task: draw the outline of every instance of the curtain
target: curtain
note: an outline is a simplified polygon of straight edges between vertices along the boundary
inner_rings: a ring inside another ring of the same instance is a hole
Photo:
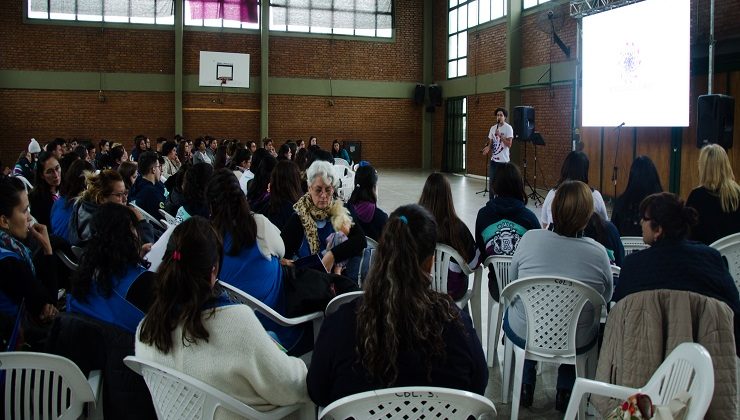
[[[258,0],[187,0],[190,7],[192,19],[221,19],[246,23],[258,23]]]

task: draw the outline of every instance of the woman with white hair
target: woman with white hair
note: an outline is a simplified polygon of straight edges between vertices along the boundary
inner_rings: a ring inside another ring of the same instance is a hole
[[[324,161],[314,161],[306,172],[308,192],[299,199],[294,206],[296,212],[287,222],[281,234],[285,245],[285,254],[287,258],[300,258],[315,254],[320,254],[326,249],[328,236],[335,232],[331,222],[331,217],[341,209],[344,204],[339,200],[335,200],[334,195],[335,188],[338,183],[332,164]],[[366,246],[365,234],[356,222],[351,228],[348,235],[348,240],[336,246],[322,255],[322,261],[327,270],[331,270],[336,262],[343,261],[361,254]]]

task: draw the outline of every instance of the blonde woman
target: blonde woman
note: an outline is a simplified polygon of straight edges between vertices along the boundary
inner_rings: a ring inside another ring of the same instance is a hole
[[[701,242],[708,245],[721,238],[734,233],[740,232],[740,186],[736,183],[729,159],[724,149],[715,143],[702,148],[698,161],[700,186],[692,190],[686,202],[686,206],[695,208],[699,214],[699,223],[692,229],[690,239]]]

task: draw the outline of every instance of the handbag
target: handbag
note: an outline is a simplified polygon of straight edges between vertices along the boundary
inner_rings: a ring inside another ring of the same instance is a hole
[[[356,283],[344,276],[323,272],[308,268],[297,268],[290,266],[283,266],[283,288],[285,295],[285,317],[296,317],[319,311],[324,311],[329,301],[338,295],[360,290]]]

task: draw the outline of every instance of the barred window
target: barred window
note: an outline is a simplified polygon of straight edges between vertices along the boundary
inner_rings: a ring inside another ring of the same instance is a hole
[[[467,65],[468,29],[507,15],[506,0],[449,0],[448,19],[448,78],[467,76]]]
[[[102,22],[174,25],[174,0],[28,0],[28,18],[33,19]]]
[[[190,26],[254,29],[259,29],[259,8],[260,2],[257,0],[185,0],[184,17],[184,24]]]
[[[393,0],[272,0],[270,29],[280,31],[350,35],[388,38],[392,36],[393,20]]]

